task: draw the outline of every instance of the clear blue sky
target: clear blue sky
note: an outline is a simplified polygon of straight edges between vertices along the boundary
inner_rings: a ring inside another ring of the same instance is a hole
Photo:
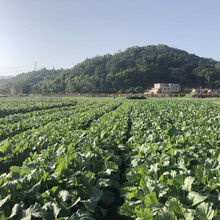
[[[88,58],[109,53],[112,54],[132,46],[143,46],[161,44],[165,44],[169,46],[185,50],[190,53],[220,61],[220,12],[220,0],[109,0],[0,0],[0,75],[9,75],[17,73],[17,71],[26,71],[34,69],[34,62],[38,62],[38,68],[44,67],[49,68],[70,68]]]

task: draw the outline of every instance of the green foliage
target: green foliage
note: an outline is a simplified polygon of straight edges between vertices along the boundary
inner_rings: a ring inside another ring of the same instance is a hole
[[[161,89],[158,89],[157,93],[160,94],[162,93]]]
[[[215,107],[210,103],[186,101],[173,101],[164,100],[160,101],[147,101],[147,106],[142,103],[136,103],[131,114],[132,127],[130,132],[131,136],[127,143],[127,145],[132,153],[128,153],[131,161],[129,166],[126,171],[126,176],[127,182],[124,183],[124,187],[121,192],[125,202],[121,207],[120,213],[135,219],[215,219],[219,214],[219,186],[218,182],[220,177],[219,166],[220,168],[219,134],[220,130],[219,123],[219,107]],[[135,204],[135,208],[132,208],[132,204]]]
[[[91,59],[87,59],[81,63],[76,65],[72,69],[48,70],[44,68],[38,71],[34,71],[26,74],[22,74],[12,79],[8,79],[11,83],[6,84],[1,91],[3,93],[20,94],[18,93],[118,93],[141,93],[146,89],[152,88],[153,84],[158,82],[167,83],[171,82],[178,83],[183,87],[195,87],[220,88],[220,72],[219,63],[211,59],[202,58],[188,53],[184,51],[169,47],[165,45],[156,45],[158,46],[135,47],[128,48],[124,52],[120,52],[112,55],[97,56]]]
[[[134,219],[219,219],[220,213],[220,171],[220,160],[219,141],[220,129],[219,106],[205,100],[191,100],[149,99],[140,101],[121,99],[78,99],[76,100],[64,100],[63,103],[72,105],[66,106],[59,106],[60,100],[49,104],[45,101],[43,110],[33,111],[39,102],[34,105],[32,112],[27,111],[30,106],[29,102],[21,102],[21,112],[17,114],[12,114],[18,110],[13,102],[6,105],[2,100],[2,115],[0,119],[2,127],[7,127],[9,137],[0,141],[0,219],[104,219],[109,217],[113,219],[127,217]],[[44,120],[49,122],[38,127]],[[37,125],[33,129],[28,124]],[[21,124],[28,130],[22,130]],[[12,130],[19,133],[14,134]]]

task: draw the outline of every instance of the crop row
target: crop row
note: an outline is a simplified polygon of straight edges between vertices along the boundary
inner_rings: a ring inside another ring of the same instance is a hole
[[[84,129],[94,120],[101,116],[106,112],[111,111],[118,107],[120,105],[120,101],[116,103],[111,103],[104,106],[102,105],[97,105],[89,110],[86,108],[79,109],[72,114],[66,113],[66,111],[61,114],[68,117],[61,118],[59,121],[53,121],[37,128],[34,128],[26,131],[0,142],[0,152],[1,156],[0,161],[1,168],[0,169],[0,173],[5,172],[10,166],[15,165],[22,164],[22,161],[29,156],[30,152],[39,151],[46,148],[51,145],[65,141],[69,140],[70,142],[72,136],[74,137],[74,130]]]
[[[0,141],[13,136],[24,131],[34,128],[39,128],[37,127],[43,126],[51,122],[59,121],[60,120],[72,118],[74,114],[78,114],[94,108],[100,108],[100,107],[105,104],[101,103],[97,104],[94,106],[92,106],[96,103],[90,104],[87,103],[87,105],[82,104],[74,106],[56,108],[38,111],[34,111],[30,113],[24,113],[26,114],[20,113],[21,114],[10,115],[9,117],[1,118],[0,121],[1,122],[0,129]]]
[[[91,104],[85,105],[67,113],[63,113],[62,119],[47,124],[36,129],[29,130],[2,142],[0,146],[2,159],[0,163],[1,170],[0,183],[0,218],[5,219],[39,218],[44,219],[120,219],[124,217],[141,220],[152,219],[219,219],[220,213],[220,128],[220,122],[219,107],[205,103],[201,100],[196,101],[136,100],[123,101],[113,100],[106,100]]]
[[[137,104],[133,109],[131,116],[132,123],[131,130],[131,137],[127,143],[131,153],[126,156],[131,159],[130,166],[126,171],[126,176],[127,180],[121,193],[125,201],[120,210],[121,214],[137,219],[219,219],[220,215],[220,150],[219,146],[220,134],[220,121],[219,108],[213,105],[205,105],[200,102],[172,102],[158,101],[156,102],[150,102],[146,105]]]
[[[71,219],[102,219],[106,216],[108,208],[114,201],[116,196],[120,190],[120,174],[121,158],[117,155],[118,145],[123,144],[129,127],[128,123],[130,108],[129,104],[124,104],[115,110],[105,114],[92,122],[88,130],[84,131],[79,130],[77,132],[68,126],[64,133],[58,130],[57,137],[62,137],[60,141],[49,144],[47,147],[33,153],[25,161],[22,166],[12,166],[9,173],[2,174],[0,181],[0,209],[2,212],[2,218],[7,217],[8,219],[33,218],[31,217],[49,219],[54,218]],[[107,104],[105,111],[112,108]],[[57,125],[56,130],[60,128],[61,124]],[[51,135],[46,132],[47,137]]]
[[[68,106],[72,106],[76,104],[78,102],[75,100],[65,100],[63,101],[1,101],[0,106],[0,118],[10,115],[21,113],[25,113],[35,111],[49,109],[60,107]]]

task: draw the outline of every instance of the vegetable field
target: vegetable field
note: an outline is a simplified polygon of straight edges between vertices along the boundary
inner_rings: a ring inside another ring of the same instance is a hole
[[[170,220],[179,219],[194,219],[203,220],[220,219],[220,105],[204,100],[153,99],[139,100],[84,98],[80,99],[66,99],[62,101],[46,100],[8,100],[0,100],[0,219],[70,219],[74,220],[87,219],[135,219],[139,220],[158,219]]]

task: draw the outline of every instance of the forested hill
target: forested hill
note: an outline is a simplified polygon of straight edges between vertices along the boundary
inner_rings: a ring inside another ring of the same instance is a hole
[[[133,92],[140,92],[152,87],[155,82],[164,82],[179,83],[183,87],[197,87],[220,88],[220,63],[212,59],[203,58],[190,54],[185,51],[169,47],[165,45],[156,45],[158,46],[132,47],[112,55],[97,56],[76,65],[71,69],[65,70],[51,70],[43,69],[29,73],[20,75],[15,78],[9,84],[5,85],[2,92],[9,93],[82,93],[100,93]]]

